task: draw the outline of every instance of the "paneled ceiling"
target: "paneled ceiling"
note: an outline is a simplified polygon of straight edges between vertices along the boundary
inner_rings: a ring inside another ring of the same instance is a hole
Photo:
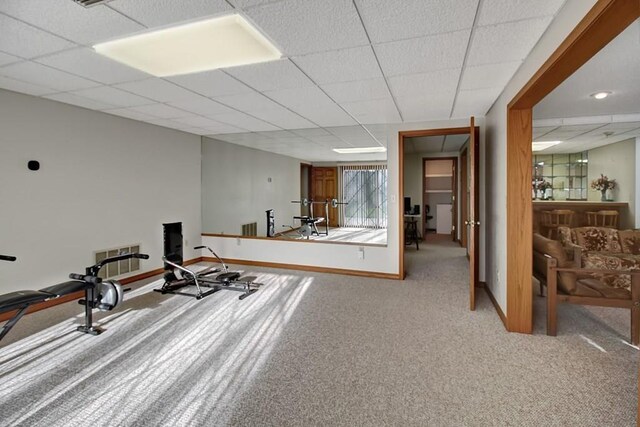
[[[469,139],[469,135],[444,135],[440,136],[414,137],[404,138],[404,154],[426,153],[430,154],[439,153],[458,153]]]
[[[27,94],[192,133],[312,161],[343,159],[330,148],[386,145],[386,135],[376,131],[376,125],[484,115],[550,23],[565,0],[330,0],[112,0],[87,9],[70,0],[1,0],[0,5],[0,88]],[[90,48],[93,44],[153,28],[237,11],[256,24],[284,53],[280,61],[166,78],[156,78],[99,56]]]

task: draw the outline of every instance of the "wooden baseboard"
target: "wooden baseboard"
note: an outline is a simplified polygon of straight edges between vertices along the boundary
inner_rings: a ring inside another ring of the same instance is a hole
[[[275,268],[304,271],[338,274],[364,277],[401,280],[401,277],[397,274],[357,270],[311,266],[307,265],[291,264],[246,260],[224,258],[224,261],[229,264],[256,266],[260,267]],[[217,262],[216,258],[208,257],[203,257],[201,261]]]
[[[84,292],[81,291],[54,299],[40,303],[31,305],[27,311],[27,314],[33,313],[45,309],[61,304],[79,299],[84,297]],[[117,280],[123,285],[128,284],[164,273],[164,268],[159,268],[142,273]],[[16,314],[17,310],[13,311],[0,314],[0,322],[6,321],[13,317]],[[184,262],[184,266],[189,265],[202,261],[202,257],[198,257]]]
[[[507,329],[508,331],[507,324],[507,320],[505,315],[491,291],[490,287],[484,282],[481,282],[484,288],[500,318],[506,330]]]

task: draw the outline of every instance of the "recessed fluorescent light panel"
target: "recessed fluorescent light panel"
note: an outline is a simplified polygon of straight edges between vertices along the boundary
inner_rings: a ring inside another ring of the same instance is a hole
[[[96,52],[112,59],[155,76],[164,77],[277,60],[281,57],[281,52],[262,34],[240,15],[233,14],[149,32],[95,45],[94,48]]]
[[[543,141],[541,142],[533,142],[532,145],[532,151],[536,152],[537,151],[541,151],[553,146],[554,146],[563,142],[564,141]]]
[[[376,147],[371,147],[349,148],[337,148],[331,149],[335,152],[342,154],[355,154],[374,153],[387,152],[385,147],[378,146]]]

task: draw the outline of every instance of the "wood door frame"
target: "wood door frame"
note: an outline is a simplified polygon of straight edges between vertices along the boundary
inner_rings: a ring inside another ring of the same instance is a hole
[[[404,269],[404,255],[405,251],[404,236],[404,207],[402,202],[404,199],[404,139],[411,137],[438,136],[449,135],[470,134],[470,128],[467,126],[465,127],[446,128],[422,130],[402,131],[398,132],[398,163],[399,173],[398,203],[399,246],[399,263],[398,276],[400,280],[404,280],[406,275]],[[479,134],[479,127],[475,127],[476,134]]]
[[[468,217],[469,209],[469,201],[467,198],[467,192],[468,186],[467,186],[469,175],[469,170],[468,147],[465,147],[460,153],[460,189],[461,217],[462,218]],[[467,258],[469,258],[468,245],[468,232],[467,227],[462,227],[460,231],[461,238],[460,241],[460,245],[466,249]]]
[[[425,205],[425,179],[426,177],[425,162],[429,160],[453,160],[453,167],[456,172],[452,177],[452,194],[456,197],[452,201],[452,221],[455,220],[452,224],[456,226],[454,235],[452,229],[452,235],[454,242],[456,239],[458,230],[460,226],[461,220],[458,216],[457,202],[458,202],[456,191],[458,187],[457,183],[458,177],[457,170],[458,172],[458,157],[431,157],[427,156],[422,158],[422,174],[421,178],[422,182],[422,196],[421,201],[422,203],[421,210],[423,210]],[[422,216],[422,231],[425,235],[424,237],[426,240],[426,233],[425,229],[426,219],[426,209]]]
[[[532,150],[531,152],[533,107],[569,77],[632,23],[640,17],[640,0],[599,0],[565,39],[549,58],[509,103],[507,109],[507,133],[506,154],[507,180],[506,184],[507,198],[507,278],[507,329],[513,332],[532,333],[533,321],[532,280],[532,227],[523,227],[522,224],[532,224],[532,203],[530,195]]]

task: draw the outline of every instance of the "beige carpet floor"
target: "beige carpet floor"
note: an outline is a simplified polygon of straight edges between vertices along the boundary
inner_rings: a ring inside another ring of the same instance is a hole
[[[138,284],[120,310],[98,317],[108,331],[97,337],[72,332],[79,320],[80,306],[71,303],[27,316],[0,346],[0,426],[176,426],[180,425],[305,426],[427,426],[635,426],[638,350],[627,344],[628,314],[622,310],[587,309],[569,306],[560,308],[558,338],[544,336],[544,298],[536,297],[536,331],[534,335],[507,334],[487,296],[481,291],[477,311],[468,312],[467,265],[463,250],[453,244],[421,245],[419,251],[407,247],[408,278],[404,282],[249,267],[245,271],[259,276],[264,285],[258,293],[241,302],[235,293],[217,293],[199,301],[185,297],[162,295],[150,291],[154,284]]]

